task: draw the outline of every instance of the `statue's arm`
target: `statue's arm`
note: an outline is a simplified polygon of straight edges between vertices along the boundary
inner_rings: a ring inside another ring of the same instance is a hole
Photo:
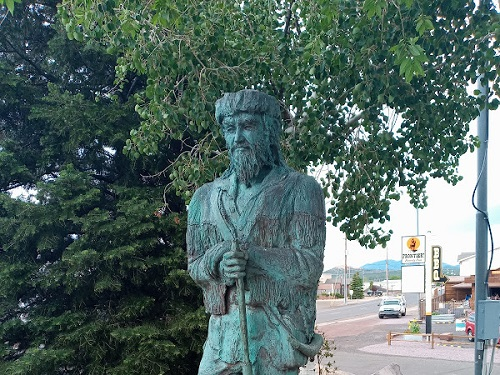
[[[227,248],[223,241],[219,239],[215,225],[209,229],[210,223],[204,223],[208,220],[204,217],[210,213],[205,212],[210,210],[210,206],[211,190],[209,185],[204,185],[195,192],[188,208],[188,222],[186,239],[188,259],[188,270],[191,276],[198,284],[203,285],[220,279],[218,269],[220,261]]]
[[[321,189],[315,180],[310,177],[306,177],[294,188],[293,201],[293,216],[288,229],[288,235],[290,239],[288,246],[281,248],[269,248],[249,245],[248,253],[249,259],[247,266],[247,275],[253,275],[264,274],[276,280],[291,280],[300,285],[309,285],[316,282],[323,269],[323,259],[326,233],[324,197]]]
[[[188,256],[188,270],[191,276],[197,283],[201,285],[216,281],[217,282],[223,282],[219,270],[220,263],[223,256],[230,248],[230,243],[224,241],[208,248],[197,256],[193,257]]]

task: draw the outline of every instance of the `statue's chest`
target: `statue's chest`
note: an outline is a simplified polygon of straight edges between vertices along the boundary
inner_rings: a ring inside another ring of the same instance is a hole
[[[265,191],[254,194],[248,195],[240,200],[225,194],[220,197],[220,229],[226,239],[233,239],[237,238],[240,241],[256,243],[266,246],[285,244],[289,239],[290,220],[293,215],[291,211],[286,209],[289,205],[282,195]]]

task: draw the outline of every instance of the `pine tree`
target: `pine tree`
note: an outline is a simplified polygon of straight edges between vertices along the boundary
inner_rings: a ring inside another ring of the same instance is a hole
[[[25,2],[5,18],[0,29],[0,239],[0,373],[16,375],[83,374],[191,374],[196,371],[206,330],[207,318],[202,308],[201,294],[187,273],[184,242],[186,209],[179,196],[163,191],[170,180],[162,175],[150,177],[178,155],[181,145],[177,142],[160,142],[158,157],[144,156],[131,162],[122,151],[131,129],[138,126],[139,120],[134,110],[134,93],[144,87],[141,76],[132,76],[122,92],[115,94],[114,79],[115,57],[107,54],[97,45],[84,46],[68,40],[56,19],[56,0],[42,3]],[[10,194],[23,187],[24,197],[15,199]]]
[[[359,272],[357,272],[353,275],[350,287],[353,292],[352,297],[352,299],[364,299],[363,281],[359,274]]]

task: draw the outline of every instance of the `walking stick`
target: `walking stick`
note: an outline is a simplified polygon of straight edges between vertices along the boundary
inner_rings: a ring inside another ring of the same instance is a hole
[[[243,276],[236,279],[237,298],[239,313],[240,332],[241,334],[243,353],[242,364],[242,375],[253,375],[249,354],[249,344],[247,323],[246,308],[244,281]],[[222,190],[220,190],[218,196],[218,207],[223,218],[231,232],[233,238],[232,245],[232,250],[236,252],[241,251],[238,244],[238,239],[236,230],[225,209],[222,198]]]
[[[249,356],[249,349],[248,330],[247,325],[246,306],[245,295],[244,282],[243,277],[239,277],[236,281],[237,297],[239,313],[240,333],[241,333],[243,352],[243,358],[242,375],[252,375],[252,369]],[[232,242],[233,251],[240,251],[237,240]]]

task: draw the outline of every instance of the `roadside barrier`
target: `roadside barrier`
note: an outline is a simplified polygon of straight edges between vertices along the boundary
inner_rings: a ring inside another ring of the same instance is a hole
[[[437,315],[432,315],[431,317],[432,323],[453,323],[455,320],[455,315],[453,314],[441,314]]]
[[[410,333],[392,332],[390,331],[387,335],[388,346],[394,341],[413,342],[421,342],[425,344],[431,344],[431,347],[433,350],[435,345],[448,346],[458,346],[473,345],[474,343],[469,341],[467,336],[461,335],[456,335],[449,333],[445,333],[437,334],[433,333],[429,334],[421,333]]]

